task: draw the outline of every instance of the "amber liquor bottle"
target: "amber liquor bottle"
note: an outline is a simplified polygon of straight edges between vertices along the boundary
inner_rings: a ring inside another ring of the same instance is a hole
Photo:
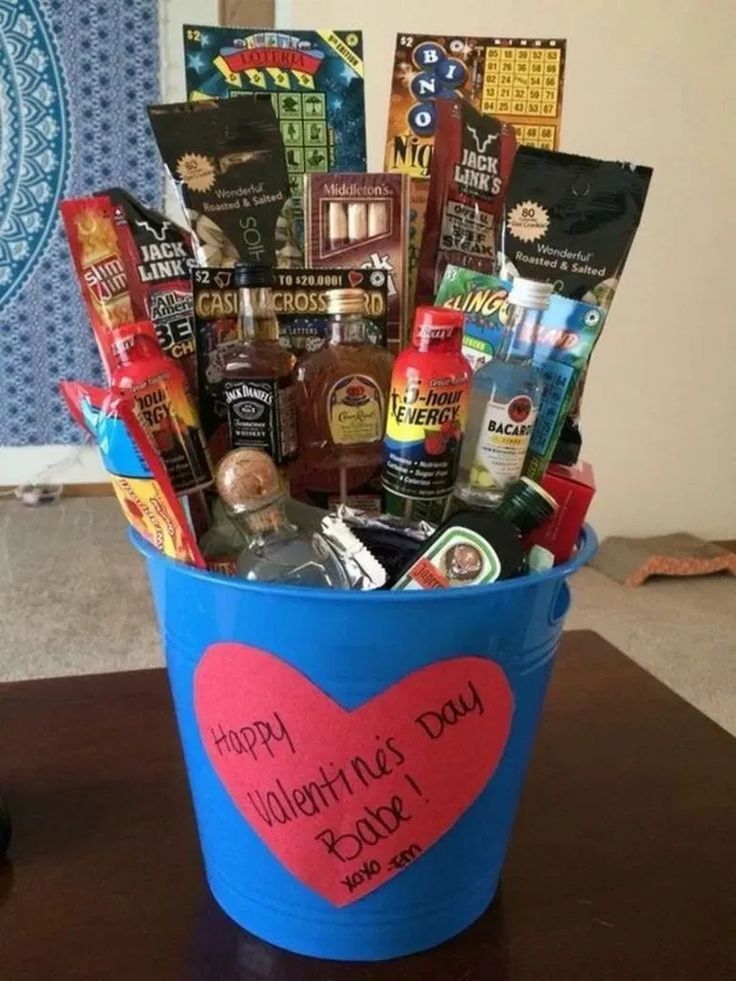
[[[273,272],[270,266],[239,263],[233,269],[233,283],[239,293],[239,324],[242,341],[227,347],[224,352],[222,392],[227,414],[231,448],[247,448],[264,450],[280,466],[295,459],[298,451],[296,407],[293,371],[296,357],[280,345],[278,321],[274,313],[272,296]]]
[[[382,465],[384,457],[382,444],[393,359],[389,351],[368,341],[364,310],[364,295],[361,289],[337,289],[326,292],[330,334],[327,346],[300,361],[297,371],[301,461],[305,468],[305,486],[333,490],[341,503],[347,501],[350,489],[359,486]]]

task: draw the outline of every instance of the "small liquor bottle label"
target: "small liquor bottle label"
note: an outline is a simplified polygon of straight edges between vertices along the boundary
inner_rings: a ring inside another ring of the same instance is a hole
[[[442,500],[451,493],[456,482],[461,442],[465,422],[467,399],[467,376],[443,376],[423,378],[416,371],[402,379],[397,379],[395,373],[389,400],[385,443],[387,456],[382,479],[384,489],[402,497],[418,500]]]
[[[356,374],[342,377],[331,386],[327,398],[327,415],[331,437],[334,444],[345,445],[379,442],[383,436],[383,395],[375,380],[367,375]]]
[[[277,464],[281,464],[294,457],[297,450],[296,407],[293,388],[288,378],[280,380],[274,379],[250,379],[239,381],[231,380],[224,383],[223,392],[227,410],[231,447],[236,448],[247,447],[261,449],[268,453]]]
[[[487,402],[481,426],[470,476],[471,487],[486,489],[497,488],[501,489],[520,475],[529,445],[537,413],[536,407],[527,395],[519,395],[507,402],[497,402],[491,399]]]
[[[454,526],[447,529],[393,586],[393,590],[415,590],[477,585],[493,582],[499,577],[501,570],[501,561],[489,542],[476,532],[461,526]]]

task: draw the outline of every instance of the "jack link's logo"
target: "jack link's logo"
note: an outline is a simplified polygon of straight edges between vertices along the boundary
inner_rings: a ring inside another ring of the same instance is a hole
[[[487,148],[494,141],[499,137],[499,133],[494,134],[490,133],[486,134],[481,142],[475,127],[468,125],[466,128],[473,138],[475,144],[476,150],[479,154],[484,154]]]
[[[168,230],[171,226],[171,222],[167,221],[162,222],[158,229],[154,226],[152,226],[150,222],[136,219],[135,223],[137,227],[144,229],[158,242],[162,242],[166,240]]]

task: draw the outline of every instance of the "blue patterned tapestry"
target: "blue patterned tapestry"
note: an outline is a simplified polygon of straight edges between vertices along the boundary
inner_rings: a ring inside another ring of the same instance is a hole
[[[73,270],[57,207],[61,197],[83,197],[106,186],[121,185],[145,202],[160,207],[162,184],[158,155],[146,120],[145,105],[160,100],[159,75],[158,4],[153,0],[0,0],[0,445],[79,443],[84,438],[59,401],[58,380],[64,377],[101,381],[100,363]]]

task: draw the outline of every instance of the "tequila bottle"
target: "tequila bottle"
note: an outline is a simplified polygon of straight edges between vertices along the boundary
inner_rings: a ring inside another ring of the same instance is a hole
[[[245,580],[333,588],[349,588],[350,584],[343,565],[329,542],[321,534],[305,531],[289,521],[286,514],[286,491],[283,480],[272,461],[263,452],[240,449],[228,453],[219,464],[216,476],[217,489],[233,523],[246,543],[236,561],[236,574]]]
[[[493,358],[479,369],[472,380],[467,427],[462,447],[456,496],[468,504],[483,507],[494,507],[500,502],[507,487],[520,477],[533,431],[542,390],[541,378],[533,363],[533,358],[539,324],[543,311],[548,307],[552,285],[516,277],[508,297],[507,320],[503,338]]]

